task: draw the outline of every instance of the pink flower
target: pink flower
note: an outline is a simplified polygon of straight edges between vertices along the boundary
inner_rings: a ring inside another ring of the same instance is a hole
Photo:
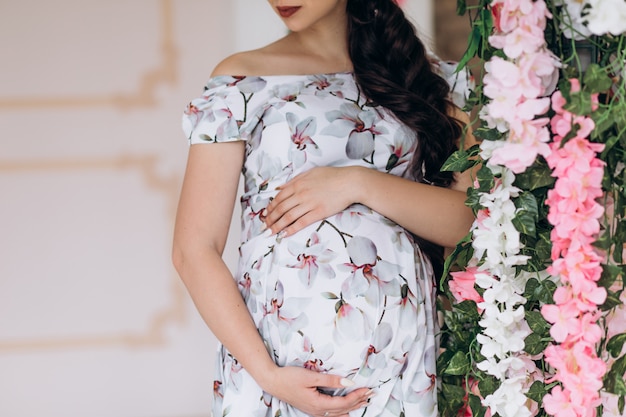
[[[572,341],[582,341],[593,345],[599,342],[602,337],[602,330],[597,323],[598,314],[594,313],[586,313],[578,320],[576,320],[574,331],[570,332]]]
[[[452,278],[449,282],[450,289],[457,302],[461,302],[467,300],[471,300],[477,303],[483,302],[484,301],[482,297],[475,288],[476,275],[480,271],[475,267],[468,267],[465,271],[451,272]]]
[[[567,102],[560,91],[556,91],[551,97],[552,105],[553,110],[559,115],[563,113],[565,111],[563,107],[564,107]]]
[[[537,52],[544,44],[543,29],[532,26],[518,26],[506,35],[494,35],[489,37],[489,43],[493,46],[504,51],[507,57],[511,59],[517,59],[523,54],[532,54]]]
[[[556,342],[561,343],[565,341],[568,335],[575,332],[577,328],[577,318],[579,311],[575,304],[571,303],[568,303],[563,305],[556,305],[546,304],[541,309],[541,313],[546,320],[554,325],[550,329],[550,334]]]
[[[556,417],[579,417],[570,400],[569,393],[565,391],[559,386],[555,386],[550,393],[543,397],[543,406],[547,413]]]
[[[529,98],[533,98],[541,96],[547,93],[551,93],[555,86],[555,80],[558,79],[557,62],[553,55],[547,52],[528,55],[523,55],[519,61],[521,76],[521,80],[524,85],[524,95]]]

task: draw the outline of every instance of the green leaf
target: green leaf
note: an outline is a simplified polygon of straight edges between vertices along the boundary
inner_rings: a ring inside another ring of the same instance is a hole
[[[476,178],[479,184],[478,190],[482,192],[490,192],[493,187],[494,187],[495,183],[494,176],[491,170],[484,164],[476,173]]]
[[[590,93],[598,93],[607,91],[612,85],[612,81],[606,69],[602,68],[596,63],[592,63],[587,69],[584,76],[583,81],[586,90]]]
[[[537,234],[538,238],[534,245],[535,253],[537,258],[543,260],[547,260],[551,259],[552,242],[550,238],[550,230],[545,230]]]
[[[467,8],[466,1],[464,0],[457,0],[456,10],[456,14],[460,16],[462,16],[466,14]]]
[[[526,337],[524,351],[531,355],[541,354],[550,343],[550,339],[545,338],[540,335],[536,333],[533,333]]]
[[[530,301],[534,301],[536,300],[535,295],[536,292],[540,290],[541,286],[538,280],[534,278],[530,278],[527,282],[525,288],[524,294],[524,298],[525,298]]]
[[[462,172],[468,169],[477,164],[477,161],[470,159],[470,155],[467,151],[463,150],[459,150],[455,152],[446,160],[442,166],[441,171],[445,171]]]
[[[461,351],[457,351],[452,358],[444,371],[444,374],[451,375],[458,375],[460,376],[465,375],[469,372],[470,368],[470,363],[465,352]]]
[[[604,388],[606,391],[620,396],[626,395],[626,383],[623,378],[624,372],[620,373],[619,374],[619,370],[614,369],[616,364],[615,362],[611,370],[603,377]]]
[[[494,128],[478,127],[480,128],[475,129],[473,133],[476,138],[491,141],[500,140],[504,135],[496,129]]]
[[[482,396],[485,397],[495,392],[500,386],[500,382],[495,378],[491,376],[488,376],[480,381],[478,385],[479,390]]]
[[[532,213],[525,210],[520,210],[512,220],[512,222],[516,229],[521,233],[531,236],[536,236],[536,216]]]
[[[468,39],[468,46],[463,56],[460,60],[456,68],[455,72],[457,73],[467,66],[468,62],[477,54],[482,38],[481,30],[479,26],[474,25]]]
[[[592,116],[595,124],[595,128],[593,130],[591,134],[591,138],[595,140],[599,139],[607,144],[609,148],[608,141],[602,139],[606,136],[604,133],[613,126],[614,122],[613,118],[611,117],[611,113],[610,108],[605,108],[601,107],[595,110]],[[608,152],[606,148],[603,151],[602,155],[604,155]]]
[[[624,345],[626,342],[626,333],[622,333],[614,336],[610,339],[607,345],[607,350],[611,355],[614,359],[620,355]]]
[[[524,172],[516,175],[514,185],[525,190],[532,191],[544,187],[552,187],[556,179],[551,176],[551,170],[545,161],[541,160],[541,162],[537,162],[531,166]]]
[[[601,154],[601,158],[606,161],[606,158],[609,153],[619,141],[619,137],[614,135],[610,135],[605,141],[605,147]],[[595,132],[595,128],[594,131],[592,132]],[[604,139],[604,137],[601,138]]]
[[[620,377],[619,379],[623,381],[623,376],[626,372],[626,356],[623,356],[619,358],[612,364],[610,371],[610,372],[614,372],[616,374]],[[626,395],[626,392],[622,393]]]
[[[454,355],[457,353],[449,349],[445,349],[441,354],[440,353],[437,359],[437,366],[438,374],[441,374]]]
[[[618,277],[623,274],[623,267],[615,265],[609,264],[602,264],[602,272],[600,280],[598,280],[597,285],[608,289],[614,284]]]
[[[441,392],[446,401],[444,402],[452,409],[459,409],[463,404],[463,399],[465,396],[465,391],[462,387],[455,385],[443,383],[442,386]]]
[[[472,188],[469,188],[467,192],[467,198],[465,202],[465,205],[471,208],[475,211],[480,210],[482,207],[480,203],[480,191],[476,189]]]
[[[525,317],[527,322],[532,331],[540,336],[546,337],[549,333],[551,326],[543,317],[539,311],[525,311]]]
[[[461,314],[469,321],[477,321],[480,316],[475,302],[471,300],[466,300],[453,306],[453,311]]]
[[[538,216],[539,212],[538,207],[538,203],[536,197],[532,193],[528,192],[522,192],[515,200],[515,205],[517,208],[527,212],[532,215],[536,222],[538,220]]]
[[[553,295],[557,287],[555,283],[551,281],[547,280],[540,281],[539,287],[535,291],[533,299],[538,301],[543,304],[553,304]]]
[[[467,251],[472,251],[471,240],[473,235],[471,231],[456,245],[454,250],[445,260],[444,265],[444,269],[442,275],[443,279],[440,280],[440,290],[445,292],[444,284],[447,282],[445,278],[447,278],[449,274],[451,268],[455,263],[456,260],[460,258],[461,254]],[[466,265],[459,265],[463,267]]]
[[[531,386],[526,395],[530,399],[540,404],[542,403],[544,397],[548,392],[544,383],[540,381],[535,381]]]
[[[470,408],[472,411],[472,416],[475,417],[484,417],[486,413],[487,408],[482,405],[480,397],[470,393],[468,396],[468,401]]]

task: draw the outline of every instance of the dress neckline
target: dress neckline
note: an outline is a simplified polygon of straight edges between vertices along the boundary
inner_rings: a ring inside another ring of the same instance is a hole
[[[218,75],[211,77],[211,79],[228,78],[243,78],[241,77],[249,78],[253,77],[260,78],[288,78],[303,77],[307,78],[325,76],[323,77],[334,76],[354,76],[353,71],[339,71],[335,72],[312,73],[308,74],[280,74],[258,75]]]

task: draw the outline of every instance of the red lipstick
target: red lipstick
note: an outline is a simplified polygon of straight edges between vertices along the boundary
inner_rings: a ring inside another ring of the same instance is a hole
[[[282,18],[286,18],[290,17],[297,12],[300,8],[300,6],[280,6],[278,7],[277,8],[278,12]]]

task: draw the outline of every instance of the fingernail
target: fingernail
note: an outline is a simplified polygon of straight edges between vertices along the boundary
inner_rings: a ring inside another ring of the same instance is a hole
[[[369,399],[375,396],[376,396],[376,392],[374,390],[370,389],[371,390],[367,391],[366,396],[369,402]]]
[[[263,222],[260,228],[260,232],[264,232],[267,228],[267,226],[265,222]]]
[[[266,208],[261,212],[261,216],[266,217],[268,213],[267,209]]]
[[[284,230],[283,230],[279,232],[276,237],[277,242],[280,243],[283,238],[287,235],[287,232]]]
[[[355,385],[355,382],[351,380],[346,378],[342,378],[340,381],[340,384],[344,387],[351,387]]]

